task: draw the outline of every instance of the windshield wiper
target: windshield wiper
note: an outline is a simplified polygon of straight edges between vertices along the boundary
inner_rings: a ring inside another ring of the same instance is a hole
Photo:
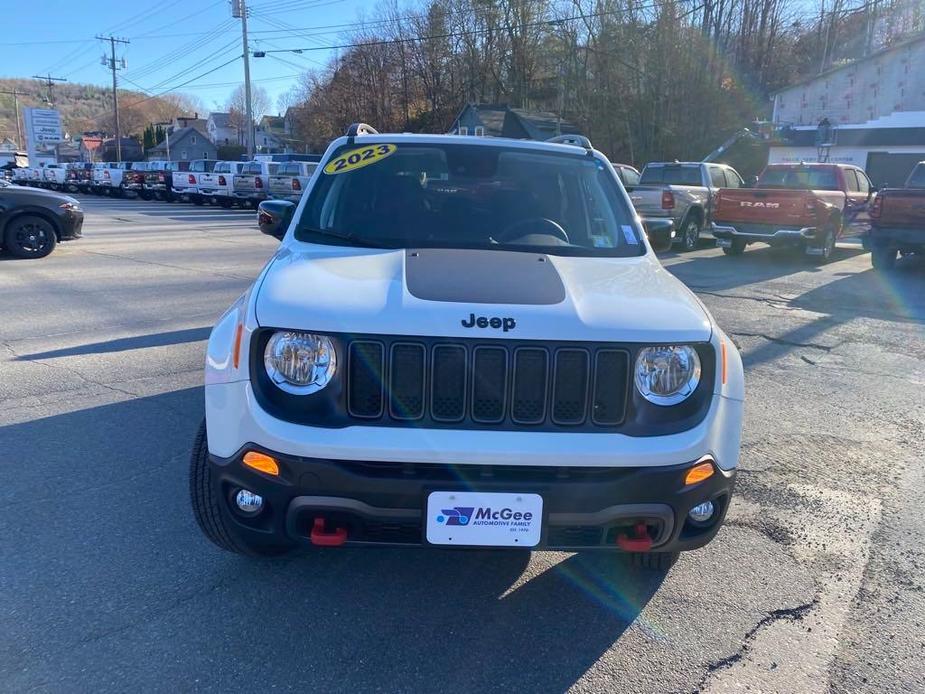
[[[334,238],[345,241],[357,246],[375,248],[394,249],[402,246],[401,245],[389,244],[383,241],[370,239],[360,235],[357,232],[345,231],[334,229],[321,229],[310,227],[302,227],[301,231],[321,236]]]

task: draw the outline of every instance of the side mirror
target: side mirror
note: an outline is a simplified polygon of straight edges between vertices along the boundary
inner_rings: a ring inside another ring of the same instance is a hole
[[[673,220],[667,219],[644,219],[643,223],[649,242],[655,252],[665,252],[671,250],[676,233],[675,226]]]
[[[280,240],[284,237],[294,213],[296,204],[292,202],[283,200],[264,200],[259,204],[257,218],[258,227],[262,233],[276,238]]]

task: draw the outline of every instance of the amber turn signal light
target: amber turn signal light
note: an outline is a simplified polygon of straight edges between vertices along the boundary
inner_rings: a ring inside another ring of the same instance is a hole
[[[703,462],[694,466],[686,473],[685,480],[685,486],[687,486],[698,483],[711,477],[714,473],[714,468],[712,462]]]
[[[244,455],[243,460],[244,465],[263,473],[275,476],[279,476],[279,466],[275,459],[268,455],[259,452],[249,451]]]

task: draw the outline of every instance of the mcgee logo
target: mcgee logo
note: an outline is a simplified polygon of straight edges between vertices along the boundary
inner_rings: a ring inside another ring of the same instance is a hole
[[[437,515],[437,523],[444,523],[448,526],[464,526],[468,525],[474,511],[474,507],[453,507],[455,508],[441,510],[441,515]]]

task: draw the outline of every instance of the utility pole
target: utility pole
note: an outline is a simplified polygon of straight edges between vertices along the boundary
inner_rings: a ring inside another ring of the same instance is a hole
[[[107,65],[112,72],[113,96],[115,133],[117,160],[121,162],[121,136],[118,107],[117,82],[117,69],[125,69],[125,61],[124,57],[117,63],[115,55],[115,47],[116,43],[125,44],[131,43],[126,39],[119,39],[112,36],[106,37],[97,35],[96,38],[103,41],[109,41],[111,46],[111,57],[107,59],[104,55],[101,61],[103,65]]]
[[[154,124],[156,126],[164,126],[165,137],[166,155],[168,161],[170,161],[169,138],[169,128],[172,124],[172,122],[159,122]]]
[[[52,77],[50,73],[45,76],[33,76],[33,78],[43,82],[47,88],[47,101],[50,108],[54,107],[53,87],[55,82],[67,82],[66,78]]]
[[[232,0],[232,16],[242,20],[242,35],[245,81],[245,100],[246,134],[247,153],[249,159],[253,159],[254,153],[254,127],[251,103],[251,89],[249,65],[249,53],[247,27],[247,13],[246,0]]]
[[[18,97],[21,95],[25,95],[25,93],[17,91],[15,87],[9,91],[0,91],[0,93],[10,95],[13,97],[16,122],[17,136],[17,145],[20,149],[25,145],[23,138],[20,117]]]

